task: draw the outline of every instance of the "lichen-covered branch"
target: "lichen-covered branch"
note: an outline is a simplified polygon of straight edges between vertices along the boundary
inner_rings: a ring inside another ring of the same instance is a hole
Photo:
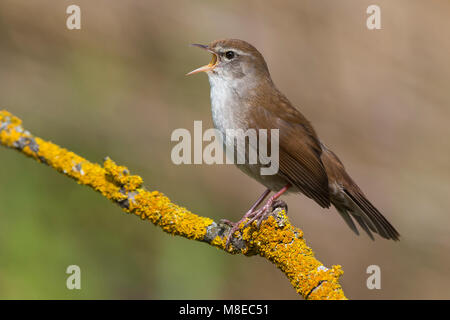
[[[306,245],[302,231],[291,225],[286,214],[286,206],[280,205],[275,206],[271,216],[263,222],[259,230],[256,229],[255,224],[235,232],[230,249],[225,249],[225,237],[231,228],[227,225],[192,213],[188,210],[173,203],[164,195],[158,191],[150,191],[143,187],[143,179],[136,175],[131,175],[126,167],[117,165],[109,158],[105,159],[103,166],[89,161],[53,143],[34,136],[22,127],[21,120],[6,111],[0,111],[0,144],[18,151],[53,168],[81,184],[89,186],[117,204],[126,212],[139,216],[143,220],[148,220],[168,233],[203,242],[231,253],[241,253],[248,256],[259,255],[274,263],[287,277],[297,292],[307,299],[346,299],[338,281],[343,272],[340,266],[326,267],[314,257],[313,251]]]

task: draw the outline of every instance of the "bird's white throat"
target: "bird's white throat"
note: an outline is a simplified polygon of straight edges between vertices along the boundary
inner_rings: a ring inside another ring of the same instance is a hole
[[[246,77],[239,79],[229,79],[209,72],[208,76],[210,84],[210,92],[212,115],[214,126],[223,133],[225,133],[226,129],[247,129],[247,125],[244,121],[249,110],[246,104],[242,103],[241,97],[246,96],[251,88],[251,84],[244,81]]]

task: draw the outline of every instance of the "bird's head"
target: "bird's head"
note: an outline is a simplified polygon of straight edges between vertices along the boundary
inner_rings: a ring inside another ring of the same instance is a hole
[[[208,51],[212,54],[212,59],[209,64],[196,69],[186,75],[190,75],[201,72],[206,72],[210,78],[227,81],[252,77],[265,77],[270,79],[270,77],[267,65],[261,53],[254,47],[250,44],[242,40],[234,39],[215,40],[208,45],[192,44],[192,45]]]

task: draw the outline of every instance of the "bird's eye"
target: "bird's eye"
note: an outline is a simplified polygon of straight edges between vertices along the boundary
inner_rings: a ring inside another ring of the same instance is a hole
[[[225,57],[229,60],[233,59],[235,57],[235,53],[232,51],[228,51],[225,53]]]

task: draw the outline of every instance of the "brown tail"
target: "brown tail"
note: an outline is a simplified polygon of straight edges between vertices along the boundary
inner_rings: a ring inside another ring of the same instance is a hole
[[[354,219],[369,236],[373,241],[374,239],[372,232],[377,233],[384,238],[398,241],[400,236],[396,229],[388,221],[370,202],[361,190],[346,172],[344,166],[333,152],[322,145],[323,152],[321,158],[327,172],[329,181],[331,201],[341,216],[347,224],[355,233],[359,235],[358,230],[353,220]]]

